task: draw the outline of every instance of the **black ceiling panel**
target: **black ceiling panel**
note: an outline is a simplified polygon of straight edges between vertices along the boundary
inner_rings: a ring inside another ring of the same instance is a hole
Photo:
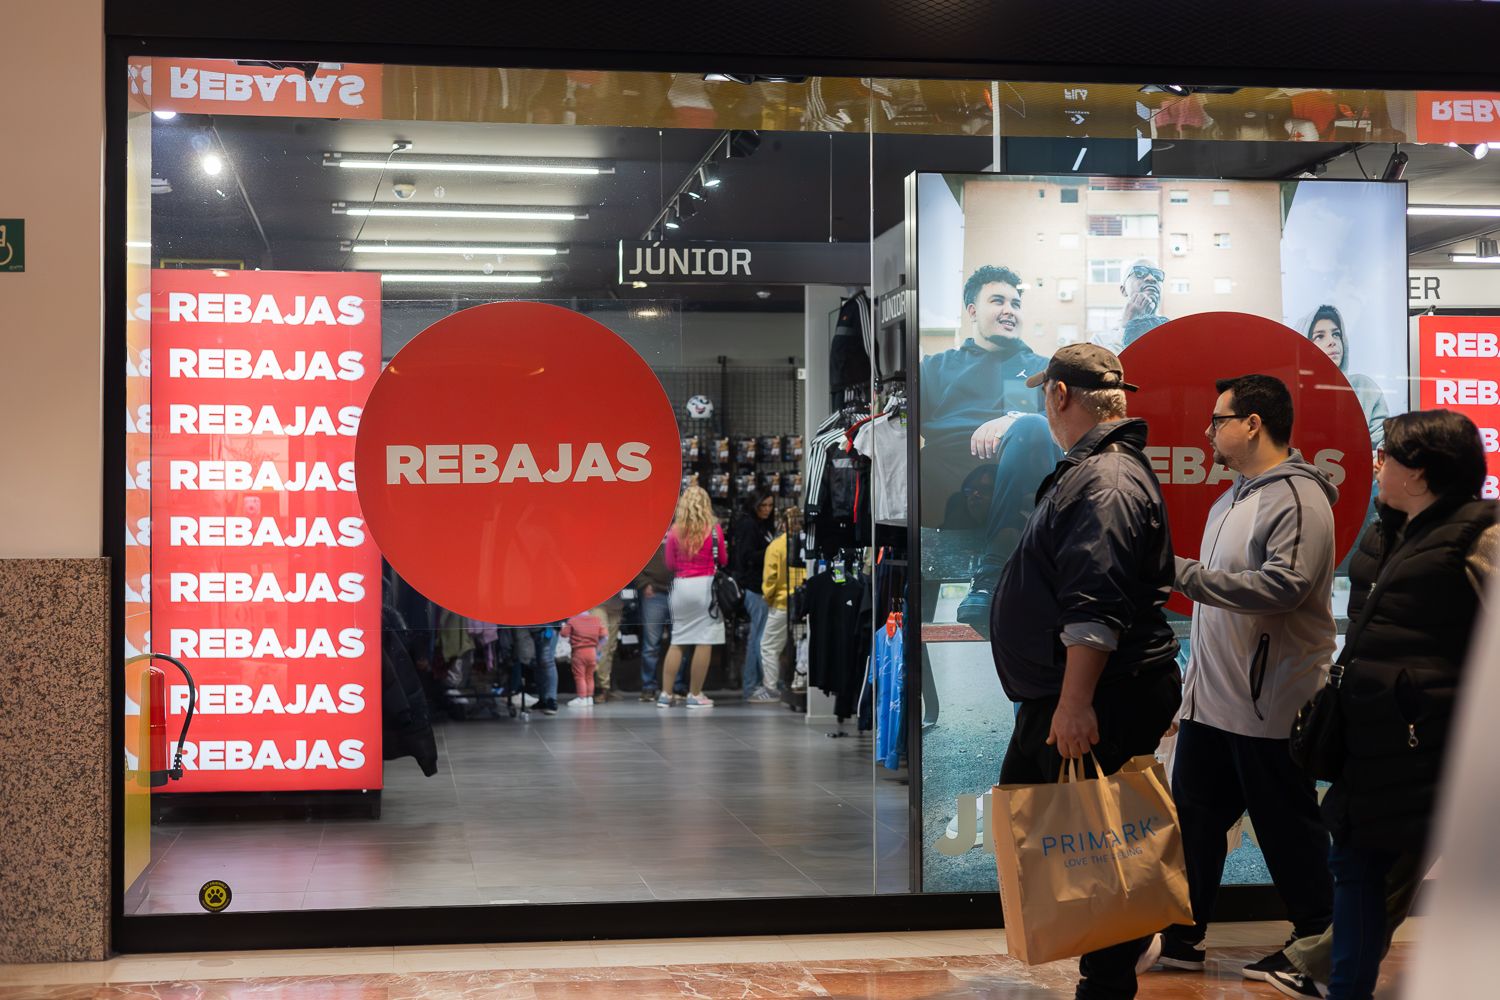
[[[752,3],[705,4],[700,0],[654,0],[650,3],[584,0],[550,4],[470,0],[259,0],[254,4],[211,4],[196,0],[106,0],[106,29],[111,36],[177,40],[179,55],[230,55],[223,44],[252,45],[260,58],[375,58],[379,47],[401,47],[408,62],[532,65],[577,68],[724,69],[834,74],[947,75],[1017,79],[1345,86],[1498,88],[1493,44],[1500,35],[1500,4],[1463,0],[907,0],[762,0]],[[355,53],[350,46],[370,47],[370,54]]]

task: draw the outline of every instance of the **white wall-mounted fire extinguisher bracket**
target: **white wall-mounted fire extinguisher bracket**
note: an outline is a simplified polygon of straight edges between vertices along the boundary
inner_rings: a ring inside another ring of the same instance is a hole
[[[166,766],[168,755],[166,681],[165,671],[153,664],[143,674],[141,700],[149,706],[149,783],[151,787],[162,787],[172,780],[180,780],[184,773],[182,761],[186,738],[196,707],[196,688],[192,675],[182,662],[173,657],[158,653],[146,653],[127,658],[127,665],[154,659],[168,661],[184,675],[189,691],[189,700],[171,767]]]

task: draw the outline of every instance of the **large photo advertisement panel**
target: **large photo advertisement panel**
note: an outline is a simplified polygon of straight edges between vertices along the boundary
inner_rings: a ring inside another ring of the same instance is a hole
[[[992,594],[1025,532],[1040,486],[1063,457],[1044,412],[1043,388],[1025,385],[1063,346],[1092,343],[1121,355],[1126,379],[1142,388],[1128,399],[1132,414],[1148,418],[1147,459],[1162,488],[1176,554],[1198,557],[1209,507],[1234,483],[1234,472],[1218,463],[1206,435],[1219,379],[1264,372],[1286,382],[1298,417],[1291,441],[1334,494],[1336,573],[1324,596],[1341,632],[1349,585],[1342,561],[1370,513],[1371,460],[1384,417],[1406,409],[1405,190],[1400,183],[916,174],[910,186],[919,318],[918,466],[921,629],[922,888],[927,891],[976,891],[997,887],[988,800],[1013,733],[1018,705],[1000,681],[991,644]],[[1226,834],[1225,883],[1270,882],[1254,824],[1243,816]],[[1192,600],[1176,593],[1164,612],[1180,644],[1178,667],[1190,670]],[[1059,679],[1064,646],[1054,647]]]

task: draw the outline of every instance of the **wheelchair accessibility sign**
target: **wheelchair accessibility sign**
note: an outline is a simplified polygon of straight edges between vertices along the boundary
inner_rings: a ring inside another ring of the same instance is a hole
[[[0,272],[21,272],[25,270],[24,235],[24,219],[6,219],[0,218]]]

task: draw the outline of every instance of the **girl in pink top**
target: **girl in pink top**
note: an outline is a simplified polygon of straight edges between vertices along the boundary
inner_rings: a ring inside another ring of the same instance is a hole
[[[663,661],[662,688],[657,704],[661,708],[669,708],[677,702],[672,690],[682,664],[685,647],[695,647],[690,662],[688,708],[712,708],[714,703],[702,694],[702,686],[708,670],[713,646],[725,643],[725,624],[722,615],[712,607],[712,582],[715,569],[728,565],[728,547],[707,494],[700,486],[689,486],[682,494],[666,543],[666,564],[675,575],[669,595],[672,630],[671,644]]]
[[[577,697],[569,704],[569,708],[593,706],[594,682],[598,650],[608,633],[601,610],[581,614],[567,620],[562,627],[562,636],[569,640],[571,648],[571,664]]]

